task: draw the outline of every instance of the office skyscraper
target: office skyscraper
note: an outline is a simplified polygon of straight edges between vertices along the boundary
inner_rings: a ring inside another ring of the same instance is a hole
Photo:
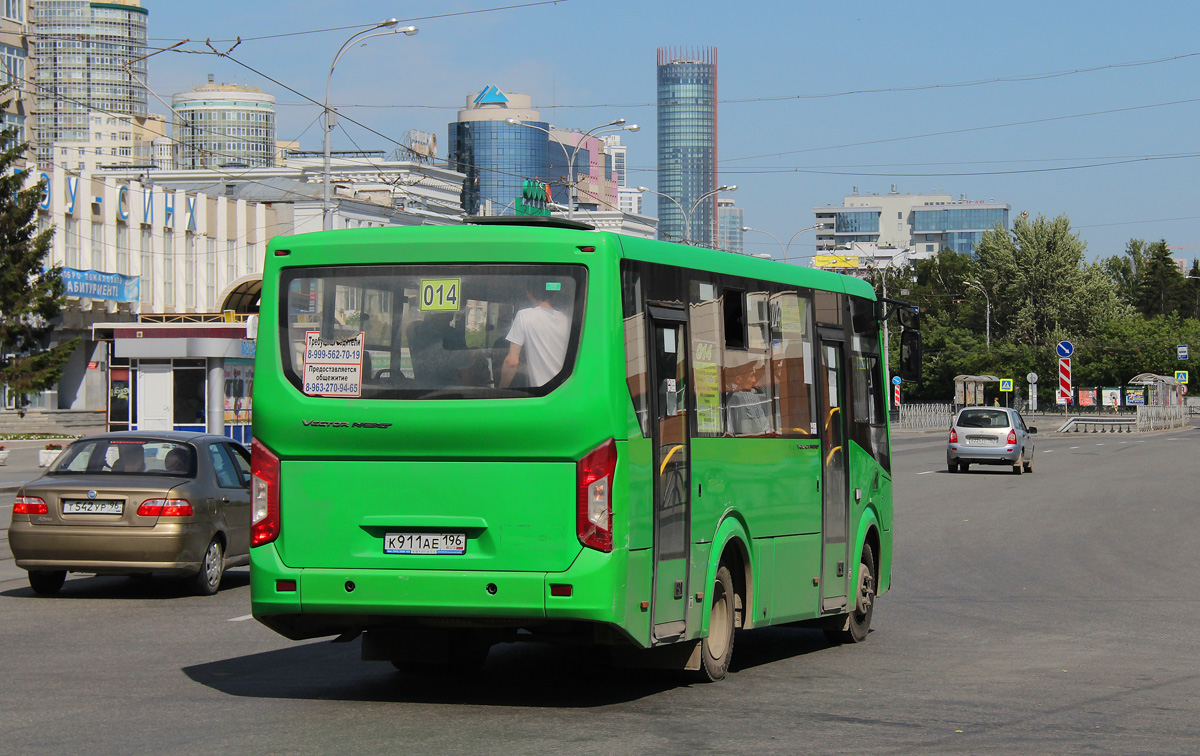
[[[36,34],[34,46],[37,91],[36,122],[36,148],[39,162],[49,162],[54,144],[62,142],[88,142],[92,110],[114,117],[144,118],[147,114],[146,64],[143,57],[146,53],[148,11],[140,6],[140,0],[111,0],[103,3],[86,0],[33,0],[32,11]]]
[[[678,242],[687,236],[693,244],[712,247],[716,238],[717,197],[715,193],[699,201],[717,188],[717,49],[712,47],[686,51],[673,48],[658,48],[657,55],[658,126],[658,191],[671,199],[658,196],[659,237]]]

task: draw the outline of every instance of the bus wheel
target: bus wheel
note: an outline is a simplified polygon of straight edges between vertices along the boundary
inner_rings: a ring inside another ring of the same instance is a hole
[[[826,638],[836,644],[858,643],[867,640],[876,596],[876,579],[873,552],[869,544],[864,544],[859,568],[854,607],[847,616],[841,629],[825,629]]]
[[[718,568],[712,588],[712,599],[710,607],[709,633],[701,642],[702,671],[703,679],[710,681],[718,681],[725,677],[729,669],[734,643],[734,631],[735,597],[732,577],[727,566],[723,564]]]

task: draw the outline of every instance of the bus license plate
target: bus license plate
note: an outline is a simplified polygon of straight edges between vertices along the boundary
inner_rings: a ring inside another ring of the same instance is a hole
[[[62,504],[62,514],[123,514],[123,501],[119,500],[64,500]]]
[[[465,551],[466,537],[464,533],[397,533],[386,533],[384,537],[384,552],[388,554],[454,555],[462,555]]]

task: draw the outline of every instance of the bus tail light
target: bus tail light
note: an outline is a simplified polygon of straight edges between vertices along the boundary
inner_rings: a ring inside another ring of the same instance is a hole
[[[280,530],[280,502],[279,497],[280,463],[278,458],[256,439],[252,439],[251,448],[251,466],[252,470],[251,503],[252,509],[251,546],[259,546],[272,542],[278,537]]]
[[[958,443],[958,435],[955,429],[951,427],[949,438],[949,443]]]
[[[13,514],[20,514],[31,515],[42,514],[48,514],[48,507],[45,501],[38,497],[17,497],[14,502]]]
[[[1007,444],[1011,445],[1015,445],[1017,442],[1017,437],[1014,429],[1009,432],[1007,439]]]
[[[611,552],[613,548],[611,488],[617,460],[615,441],[611,439],[589,453],[577,463],[577,532],[580,542],[585,546],[604,552]]]

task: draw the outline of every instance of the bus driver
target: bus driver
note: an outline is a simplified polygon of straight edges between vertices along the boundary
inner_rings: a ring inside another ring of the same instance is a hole
[[[557,284],[546,284],[546,290],[540,291],[531,283],[525,290],[531,306],[520,310],[516,314],[506,338],[511,345],[501,369],[500,388],[507,388],[511,385],[519,367],[521,355],[524,349],[528,376],[528,385],[532,387],[544,385],[562,370],[570,332],[570,317],[554,307],[550,287]]]

